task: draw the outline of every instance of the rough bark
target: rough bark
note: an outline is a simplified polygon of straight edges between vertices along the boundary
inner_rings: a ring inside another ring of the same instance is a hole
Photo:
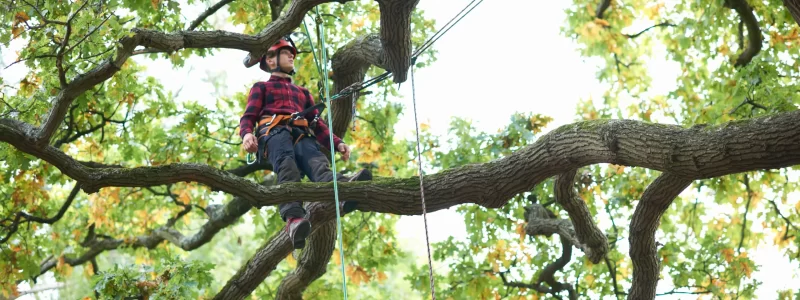
[[[687,178],[668,173],[663,173],[645,190],[634,212],[631,222],[630,229],[631,235],[629,240],[630,246],[630,254],[633,265],[633,278],[630,291],[627,299],[655,299],[656,289],[659,277],[660,267],[655,238],[655,233],[660,222],[660,218],[672,202],[693,180]]]
[[[378,0],[380,13],[381,40],[384,50],[384,58],[393,74],[393,81],[398,84],[406,81],[411,60],[410,15],[420,0]]]
[[[285,277],[279,286],[277,291],[276,299],[303,299],[302,294],[305,289],[315,280],[325,274],[327,266],[336,244],[337,236],[336,223],[332,220],[315,226],[319,227],[309,238],[309,242],[303,250],[295,270],[294,270]]]
[[[796,24],[800,25],[800,0],[783,0],[784,5],[790,13]]]
[[[360,36],[336,51],[333,56],[332,62],[334,89],[338,92],[354,84],[359,83],[365,80],[366,73],[370,66],[374,65],[384,69],[389,69],[384,56],[379,34],[369,34],[371,35]],[[353,103],[359,96],[358,92],[353,96],[346,96],[339,98],[332,102],[331,107],[331,113],[333,117],[333,132],[337,135],[346,133],[347,126],[353,118],[352,111]]]
[[[425,188],[427,209],[431,212],[466,203],[478,204],[488,208],[501,207],[514,195],[528,190],[546,178],[560,174],[565,170],[598,163],[643,167],[693,179],[709,178],[748,171],[785,167],[800,164],[800,110],[709,127],[695,127],[686,129],[679,126],[654,124],[631,120],[597,120],[565,125],[541,137],[537,142],[506,157],[488,163],[467,165],[426,176]],[[151,167],[123,168],[91,168],[77,162],[59,150],[51,147],[38,148],[25,133],[25,123],[7,119],[0,119],[0,141],[7,142],[22,151],[40,158],[55,166],[64,174],[82,183],[82,189],[88,193],[109,186],[139,187],[161,185],[185,181],[199,182],[210,187],[249,200],[256,208],[291,201],[296,194],[302,194],[308,202],[333,202],[332,183],[287,183],[268,188],[206,165],[185,163]],[[421,214],[418,177],[398,179],[378,179],[368,182],[340,182],[339,198],[360,201],[359,210],[408,215]],[[483,189],[487,184],[496,185],[496,189]]]
[[[763,39],[759,25],[753,10],[746,0],[726,0],[726,4],[737,12],[747,29],[747,46],[736,60],[734,64],[737,67],[745,66],[761,51]]]
[[[534,283],[508,282],[503,273],[500,274],[504,285],[511,287],[526,288],[532,289],[542,293],[549,293],[558,298],[558,294],[562,291],[567,291],[570,299],[577,299],[577,294],[573,286],[568,283],[556,281],[555,273],[562,270],[568,264],[572,257],[572,245],[586,252],[585,248],[580,244],[569,220],[559,219],[550,211],[538,204],[534,204],[526,207],[524,216],[527,223],[525,229],[526,234],[530,236],[538,236],[543,235],[549,237],[553,234],[558,234],[559,236],[562,248],[562,254],[559,258],[545,266]],[[541,284],[546,283],[550,288]]]
[[[264,244],[264,246],[253,255],[226,284],[213,299],[243,299],[249,295],[276,267],[283,259],[291,253],[292,247],[287,234],[285,230],[281,230]],[[335,218],[335,208],[333,203],[327,203],[317,202],[308,204],[306,207],[312,227],[312,237],[318,231],[327,229],[327,226],[315,226],[312,224],[324,224],[328,223]],[[330,255],[318,257],[327,257],[329,260]],[[296,271],[298,273],[305,271]]]
[[[572,169],[557,176],[555,180],[555,193],[556,201],[566,210],[575,229],[580,244],[576,244],[576,247],[583,249],[590,261],[595,264],[600,262],[605,256],[608,251],[608,244],[606,236],[595,224],[586,204],[577,194],[574,188],[576,169]]]

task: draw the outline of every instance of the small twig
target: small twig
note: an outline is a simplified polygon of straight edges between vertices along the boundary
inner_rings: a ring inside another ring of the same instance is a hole
[[[43,58],[54,58],[58,57],[55,55],[50,54],[46,55],[41,55],[23,59],[20,59],[11,63],[4,68],[4,70],[18,63],[23,62],[27,60]]]
[[[2,239],[0,239],[0,243],[4,243],[8,241],[13,234],[19,229],[19,225],[24,222],[30,224],[31,222],[35,222],[47,224],[52,224],[61,219],[70,206],[80,190],[80,184],[76,183],[73,189],[60,209],[55,216],[48,218],[33,216],[24,212],[17,212],[15,218],[10,226],[3,226],[6,227],[10,227],[6,236]],[[5,218],[2,223],[6,222],[10,218]]]
[[[219,10],[219,9],[236,0],[222,0],[209,8],[198,16],[189,26],[187,29],[188,31],[192,31],[196,29],[204,20]]]
[[[737,249],[737,253],[741,253],[741,248],[742,248],[746,233],[747,217],[753,193],[750,187],[750,182],[748,174],[744,174],[744,179],[743,183],[744,183],[746,189],[747,197],[746,206],[743,219],[743,224],[741,230],[740,236],[740,240]]]
[[[75,44],[67,49],[66,52],[70,52],[84,41],[90,36],[93,34],[104,25],[104,23],[114,14],[109,14],[106,18],[102,20],[100,24],[95,27],[94,29],[84,36]],[[114,48],[108,48],[110,49],[108,50],[112,49]],[[85,2],[88,3],[88,1]]]
[[[646,32],[656,27],[674,27],[677,25],[668,22],[664,22],[662,23],[656,24],[649,27],[635,34],[630,35],[628,34],[622,34],[625,36],[631,39],[636,38]]]

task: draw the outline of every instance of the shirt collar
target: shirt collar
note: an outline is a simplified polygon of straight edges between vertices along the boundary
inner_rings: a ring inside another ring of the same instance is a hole
[[[271,75],[268,81],[272,82],[273,81],[283,82],[292,83],[292,81],[291,77],[281,77],[273,75]]]

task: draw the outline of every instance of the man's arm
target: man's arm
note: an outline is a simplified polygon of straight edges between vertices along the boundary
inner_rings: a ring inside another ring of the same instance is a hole
[[[262,108],[263,99],[262,90],[262,84],[258,82],[251,87],[248,97],[247,103],[243,114],[240,120],[240,130],[239,134],[242,139],[247,133],[252,133],[255,125],[258,121],[259,115]]]

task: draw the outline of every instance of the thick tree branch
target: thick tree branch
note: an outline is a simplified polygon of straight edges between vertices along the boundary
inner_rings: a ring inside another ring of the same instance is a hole
[[[44,218],[30,215],[24,212],[17,212],[16,216],[12,222],[12,224],[8,226],[0,226],[1,227],[8,227],[8,232],[4,238],[0,239],[0,243],[4,243],[8,241],[13,234],[17,231],[22,222],[35,222],[47,224],[52,224],[61,219],[65,213],[69,208],[80,190],[80,185],[76,183],[76,184],[68,196],[64,203],[55,216],[48,218]]]
[[[747,48],[743,50],[739,57],[736,60],[734,65],[737,67],[745,66],[759,53],[762,47],[762,43],[763,39],[759,25],[752,8],[747,2],[746,0],[725,0],[727,6],[735,10],[739,15],[742,21],[746,26],[748,34],[748,41]]]
[[[336,51],[332,58],[333,79],[337,93],[354,84],[364,81],[367,71],[372,64],[384,69],[389,69],[383,50],[381,43],[381,37],[377,34],[368,34],[370,35],[361,36],[351,41]],[[338,135],[346,133],[347,125],[353,117],[352,113],[353,101],[359,97],[359,93],[355,93],[351,96],[343,97],[332,102],[331,112],[334,121],[333,128],[334,134]]]
[[[420,0],[378,0],[380,12],[381,41],[383,47],[384,59],[393,75],[393,81],[396,83],[402,83],[407,79],[408,69],[411,64],[411,56],[412,50],[410,30],[411,14]]]
[[[226,284],[213,299],[238,300],[243,299],[252,293],[252,292],[277,266],[292,250],[292,246],[287,233],[285,230],[281,230],[270,238],[239,270]],[[335,219],[335,210],[334,203],[330,202],[317,202],[308,204],[306,208],[309,219],[312,225],[312,236],[316,235],[316,232],[327,227],[314,225],[330,223]]]
[[[572,169],[557,176],[555,180],[555,196],[557,201],[568,213],[576,231],[580,244],[579,248],[585,249],[584,252],[592,263],[599,263],[605,256],[608,251],[608,242],[606,236],[595,224],[586,204],[577,194],[574,188],[576,169]]]
[[[560,174],[564,170],[599,163],[644,167],[691,179],[711,178],[723,175],[763,169],[778,168],[800,164],[800,115],[800,110],[725,124],[721,126],[684,128],[678,126],[654,124],[631,120],[597,120],[565,125],[543,136],[533,144],[504,158],[486,163],[463,166],[427,176],[426,191],[428,210],[432,212],[459,204],[474,203],[490,208],[501,207],[516,194],[526,191],[546,178]],[[0,141],[10,143],[19,150],[47,161],[66,175],[80,182],[84,191],[90,193],[109,186],[142,187],[181,182],[197,182],[248,200],[257,207],[280,204],[291,200],[291,195],[300,192],[306,196],[307,201],[333,201],[332,183],[289,183],[269,188],[206,165],[181,163],[161,166],[129,168],[92,168],[79,163],[62,152],[50,146],[39,149],[25,133],[30,131],[30,125],[14,120],[0,118]],[[371,182],[340,182],[340,197],[360,202],[360,210],[409,215],[420,214],[418,181],[414,178],[375,180]],[[498,189],[485,189],[481,187],[498,182]]]
[[[187,31],[192,31],[196,29],[207,18],[215,13],[221,8],[236,0],[222,0],[210,7],[202,13],[191,23],[187,29]]]
[[[271,15],[271,20],[273,21],[277,20],[280,16],[281,11],[282,11],[286,4],[286,0],[269,0],[270,11]]]
[[[630,227],[630,254],[633,265],[633,278],[628,299],[654,299],[660,271],[660,261],[655,239],[655,233],[660,222],[660,218],[675,198],[691,183],[692,179],[668,173],[663,173],[652,182],[644,192],[633,214]]]
[[[800,25],[800,0],[783,0],[783,3],[792,16],[796,24]]]
[[[601,0],[601,2],[596,9],[595,16],[595,17],[599,19],[603,19],[605,11],[610,7],[611,1],[612,0]]]
[[[543,269],[535,283],[529,284],[507,281],[503,273],[500,273],[501,277],[505,286],[516,287],[522,287],[532,289],[542,293],[550,293],[555,296],[562,291],[568,291],[570,299],[577,299],[577,295],[573,287],[567,283],[558,282],[555,278],[555,272],[562,270],[572,258],[572,245],[581,248],[574,233],[572,226],[568,220],[559,219],[550,211],[538,204],[533,204],[525,208],[525,218],[527,223],[525,228],[526,232],[529,236],[537,236],[542,235],[549,236],[555,233],[559,234],[562,248],[562,255],[555,261],[550,263]],[[544,287],[542,283],[547,283],[551,288]]]
[[[303,299],[302,294],[305,289],[315,280],[325,274],[327,266],[335,248],[337,235],[336,226],[336,222],[329,221],[318,225],[313,225],[320,227],[309,236],[309,243],[303,250],[296,268],[284,278],[278,288],[277,292],[276,299]]]

